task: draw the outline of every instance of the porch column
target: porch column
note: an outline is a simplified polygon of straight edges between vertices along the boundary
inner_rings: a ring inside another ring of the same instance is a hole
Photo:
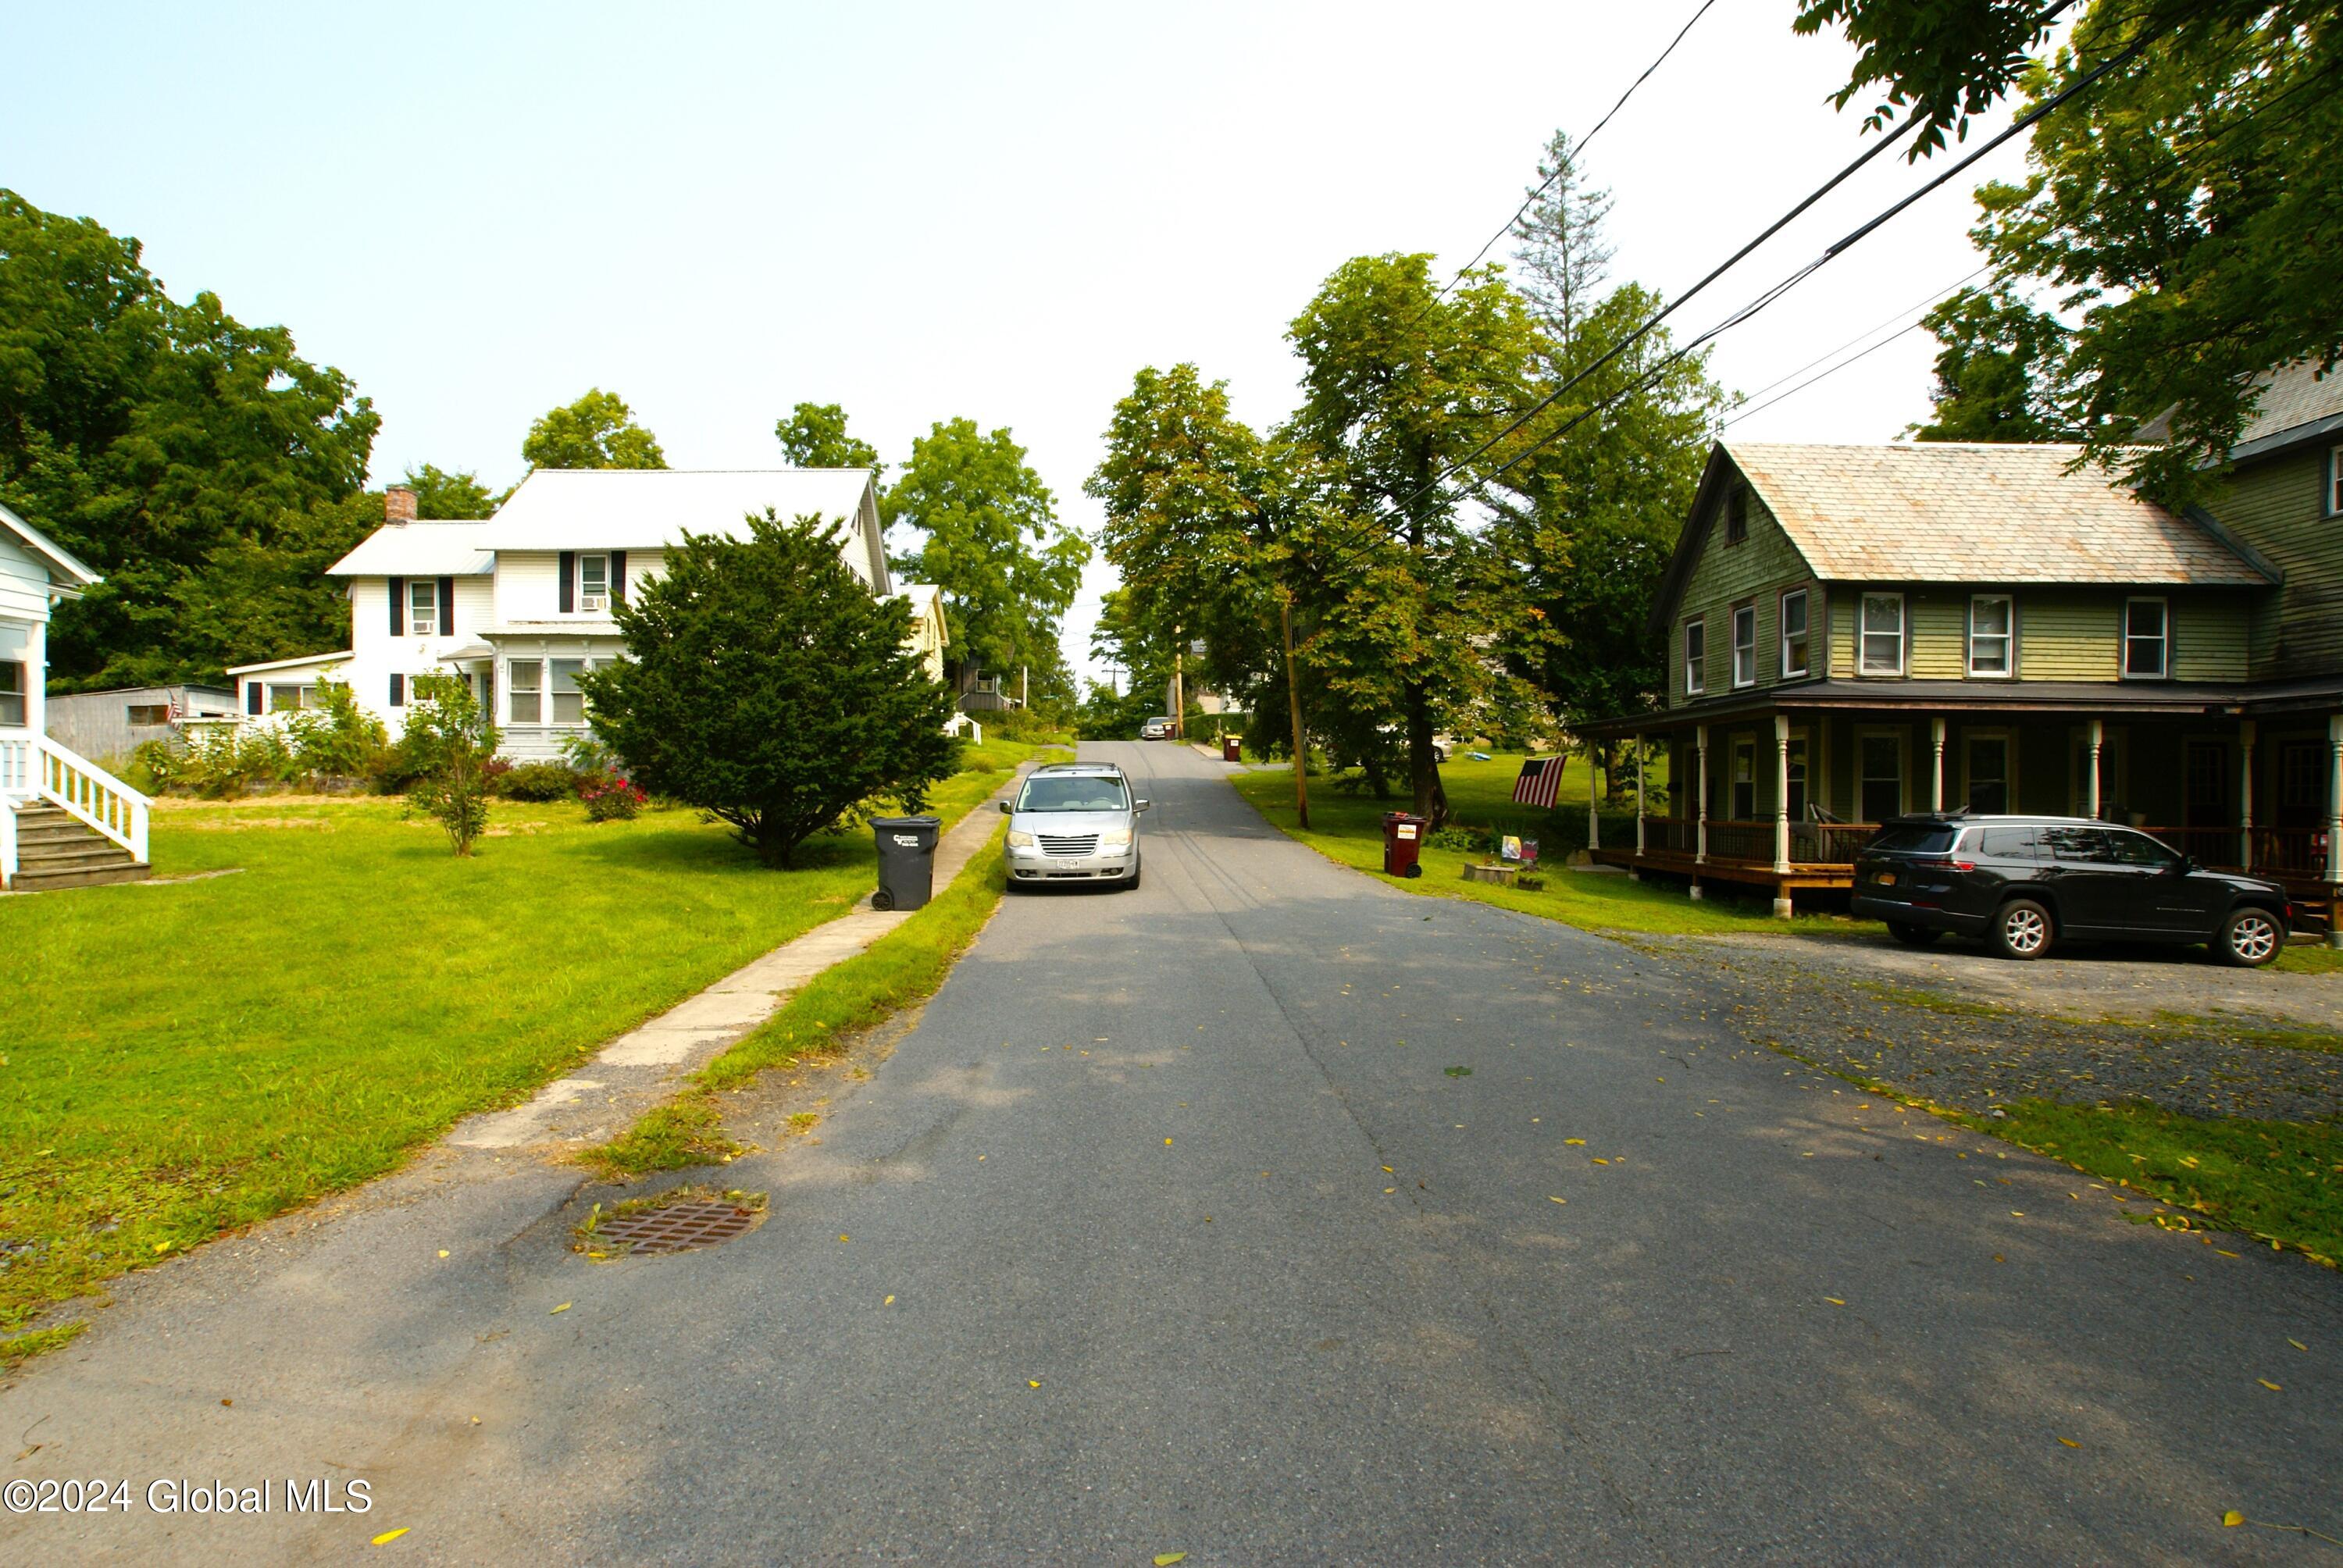
[[[2095,719],[2087,722],[2086,757],[2086,816],[2096,820],[2101,815],[2100,760],[2104,739],[2104,725],[2102,720]]]
[[[1789,871],[1790,828],[1787,806],[1789,720],[1786,713],[1777,712],[1775,717],[1775,870],[1785,877]],[[1775,918],[1790,918],[1793,904],[1785,887],[1777,883],[1773,910]]]
[[[1944,762],[1946,741],[1946,721],[1941,716],[1931,719],[1932,768],[1930,791],[1930,810],[1940,811],[1944,809]]]
[[[2326,879],[2328,884],[2328,946],[2343,949],[2343,899],[2338,898],[2334,885],[2343,882],[2343,713],[2329,717],[2329,798],[2326,826],[2327,837]]]
[[[1701,723],[1695,729],[1696,792],[1695,845],[1695,866],[1704,863],[1706,851],[1706,831],[1708,813],[1708,770],[1706,763],[1709,727]],[[1691,883],[1690,895],[1695,900],[1702,897],[1700,883],[1696,875]]]
[[[1636,831],[1635,849],[1639,858],[1645,852],[1645,809],[1644,738],[1640,732],[1632,737],[1635,766]]]
[[[2254,754],[2257,739],[2257,723],[2249,719],[2240,720],[2239,784],[2240,866],[2249,870],[2254,862],[2253,806],[2254,786]]]
[[[1602,780],[1598,745],[1591,739],[1586,746],[1589,774],[1589,789],[1587,813],[1587,846],[1590,855],[1600,849],[1597,805],[1597,786]]]

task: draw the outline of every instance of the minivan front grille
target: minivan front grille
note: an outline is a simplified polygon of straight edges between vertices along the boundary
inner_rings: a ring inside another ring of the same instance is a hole
[[[1098,844],[1098,834],[1084,835],[1057,835],[1042,834],[1039,836],[1040,845],[1045,854],[1057,857],[1081,857],[1094,854]]]

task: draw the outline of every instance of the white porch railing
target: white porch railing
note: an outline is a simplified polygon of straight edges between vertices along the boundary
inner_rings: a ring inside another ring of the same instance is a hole
[[[37,798],[47,800],[124,849],[141,864],[147,863],[151,799],[67,748],[43,735],[0,736],[0,798],[7,800]],[[12,881],[16,871],[15,822],[10,809],[0,868]]]

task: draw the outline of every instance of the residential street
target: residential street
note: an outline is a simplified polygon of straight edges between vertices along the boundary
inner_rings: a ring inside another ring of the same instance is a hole
[[[772,1196],[762,1228],[710,1251],[594,1265],[567,1250],[574,1171],[535,1167],[454,1191],[417,1181],[134,1280],[83,1341],[13,1373],[0,1401],[15,1476],[367,1480],[376,1506],[362,1517],[0,1516],[0,1559],[336,1561],[395,1528],[384,1562],[769,1562],[1281,1563],[2328,1561],[2333,1550],[2304,1536],[2220,1525],[2224,1510],[2343,1534],[2343,1281],[2297,1256],[2160,1231],[2078,1174],[1898,1108],[1743,1040],[1704,967],[1478,904],[1411,897],[1332,865],[1267,828],[1196,752],[1169,744],[1084,745],[1152,797],[1140,891],[1013,894],[890,1059],[830,1106],[820,1135],[740,1160],[721,1179]]]

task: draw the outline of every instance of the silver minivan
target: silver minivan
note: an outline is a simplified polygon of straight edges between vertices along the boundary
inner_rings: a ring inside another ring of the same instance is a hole
[[[1141,863],[1137,816],[1150,809],[1151,801],[1134,798],[1122,770],[1110,764],[1076,763],[1045,765],[1027,776],[1015,799],[1001,801],[1001,809],[1011,817],[1007,836],[1008,882],[1011,887],[1054,882],[1105,882],[1130,889],[1140,885]]]

